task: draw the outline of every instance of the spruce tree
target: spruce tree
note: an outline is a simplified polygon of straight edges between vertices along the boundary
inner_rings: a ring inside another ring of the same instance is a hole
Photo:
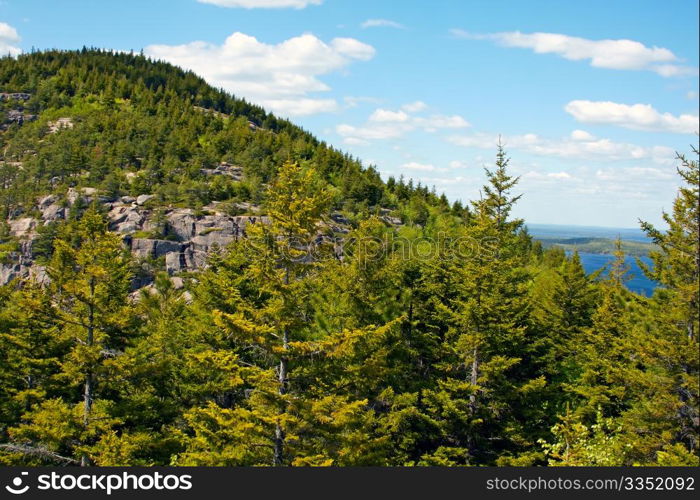
[[[77,395],[47,400],[22,417],[30,422],[9,430],[14,439],[27,438],[39,446],[62,446],[64,451],[77,455],[81,465],[90,465],[90,446],[97,442],[112,420],[107,415],[109,405],[109,381],[106,377],[106,362],[122,353],[131,331],[128,297],[132,272],[131,257],[116,234],[110,233],[102,216],[91,207],[75,225],[73,234],[65,234],[54,242],[55,251],[46,269],[50,280],[44,291],[52,302],[43,321],[55,325],[61,338],[70,343],[70,347],[62,358],[61,369],[55,377],[72,389],[82,385],[80,411],[75,404]],[[66,424],[65,436],[56,442],[51,420]],[[77,444],[68,446],[70,440]],[[99,399],[103,393],[106,399]]]

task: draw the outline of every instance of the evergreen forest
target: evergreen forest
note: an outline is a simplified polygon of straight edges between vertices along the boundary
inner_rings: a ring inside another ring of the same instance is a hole
[[[87,49],[79,51],[47,51],[0,58],[0,263],[6,278],[0,290],[0,465],[176,466],[539,466],[700,465],[699,362],[699,172],[696,146],[675,158],[680,189],[662,228],[639,221],[655,246],[644,272],[660,285],[651,298],[633,293],[624,286],[629,273],[620,240],[607,271],[586,275],[578,254],[536,242],[513,211],[522,195],[504,146],[496,144],[479,200],[451,203],[433,188],[402,178],[383,181],[376,170],[257,106],[212,87],[192,73],[138,54]]]

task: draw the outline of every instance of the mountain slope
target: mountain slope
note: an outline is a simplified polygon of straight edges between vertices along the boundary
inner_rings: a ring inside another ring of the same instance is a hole
[[[125,240],[137,257],[154,261],[154,270],[167,268],[168,272],[199,268],[213,246],[221,247],[240,235],[250,218],[261,215],[264,189],[282,162],[289,159],[311,166],[334,188],[333,208],[345,212],[338,220],[355,219],[371,212],[386,215],[393,210],[404,220],[424,222],[429,209],[450,210],[447,202],[424,187],[391,180],[387,187],[373,168],[363,168],[360,162],[320,141],[293,124],[211,86],[192,73],[139,55],[84,49],[80,51],[50,51],[0,59],[0,144],[3,154],[0,160],[0,217],[6,224],[0,231],[0,256],[4,261],[0,284],[19,276],[27,276],[33,260],[49,257],[55,228],[50,227],[74,216],[95,200],[111,219],[111,229],[125,235]]]

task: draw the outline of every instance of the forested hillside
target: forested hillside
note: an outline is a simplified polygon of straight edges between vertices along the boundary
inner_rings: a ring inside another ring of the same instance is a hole
[[[481,198],[464,207],[420,185],[391,178],[385,184],[373,169],[319,141],[292,124],[211,87],[194,75],[138,55],[87,50],[76,52],[42,52],[0,59],[1,189],[0,262],[4,285],[0,289],[0,463],[7,465],[273,465],[277,466],[440,465],[698,465],[698,304],[698,154],[677,157],[682,185],[664,231],[641,224],[656,245],[648,275],[662,285],[650,298],[626,290],[624,253],[618,241],[615,260],[605,277],[585,275],[577,254],[535,243],[511,212],[521,195],[505,151],[499,146]]]

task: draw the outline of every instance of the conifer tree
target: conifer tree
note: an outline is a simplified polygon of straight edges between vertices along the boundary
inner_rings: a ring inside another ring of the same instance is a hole
[[[274,430],[271,463],[276,466],[289,464],[292,460],[286,449],[287,440],[295,438],[286,431],[293,426],[294,416],[289,413],[290,395],[290,342],[304,340],[307,323],[309,290],[305,281],[318,265],[317,260],[323,257],[323,245],[318,244],[319,222],[328,209],[331,198],[328,190],[321,184],[314,171],[291,162],[287,162],[280,168],[277,178],[270,188],[267,203],[269,221],[247,227],[248,239],[243,243],[250,258],[242,271],[247,281],[256,288],[262,300],[249,300],[238,291],[234,292],[236,297],[235,312],[213,311],[215,324],[233,337],[240,347],[257,350],[265,361],[256,376],[254,393],[248,401],[253,410],[251,416]],[[275,385],[269,376],[271,369],[275,372]]]
[[[641,221],[642,228],[659,247],[660,251],[652,252],[653,268],[643,267],[648,276],[662,284],[673,293],[673,300],[670,304],[673,308],[676,319],[682,323],[691,342],[697,340],[698,333],[698,318],[700,314],[700,235],[699,231],[700,217],[699,195],[700,177],[697,159],[690,159],[685,155],[677,155],[681,165],[677,170],[685,185],[681,187],[675,200],[671,214],[664,212],[662,216],[669,229],[665,231],[659,230],[649,223]],[[693,146],[693,155],[700,155],[699,150]]]
[[[508,159],[503,147],[499,144],[495,170],[487,172],[488,181],[481,199],[473,203],[472,217],[466,233],[479,247],[471,257],[455,262],[453,271],[457,277],[458,296],[453,303],[453,325],[448,337],[455,358],[445,381],[441,383],[444,394],[440,399],[446,398],[461,406],[459,421],[451,425],[462,437],[452,437],[466,453],[465,463],[490,463],[498,454],[489,442],[489,436],[503,438],[503,426],[509,427],[513,441],[519,440],[517,418],[513,411],[518,405],[518,390],[522,384],[530,383],[527,364],[528,350],[528,308],[526,290],[527,273],[524,267],[524,255],[518,253],[518,232],[524,221],[510,218],[510,213],[520,196],[511,196],[511,191],[518,181],[507,173]]]
[[[45,401],[42,405],[29,411],[23,418],[30,422],[9,430],[14,439],[28,438],[40,446],[62,446],[66,452],[78,454],[81,465],[91,464],[89,448],[113,422],[106,414],[110,403],[108,399],[100,401],[100,394],[109,394],[105,372],[106,360],[121,355],[130,332],[130,318],[127,299],[131,276],[131,259],[118,236],[109,232],[101,215],[91,207],[75,225],[75,233],[56,239],[54,255],[46,268],[50,281],[45,291],[52,303],[45,321],[55,325],[63,339],[72,344],[62,360],[61,372],[55,377],[73,389],[82,386],[82,400],[79,411],[73,397],[58,398]],[[65,435],[57,442],[51,421],[65,421]],[[72,440],[77,441],[77,446],[66,446]],[[78,242],[76,246],[70,243],[69,236]]]

